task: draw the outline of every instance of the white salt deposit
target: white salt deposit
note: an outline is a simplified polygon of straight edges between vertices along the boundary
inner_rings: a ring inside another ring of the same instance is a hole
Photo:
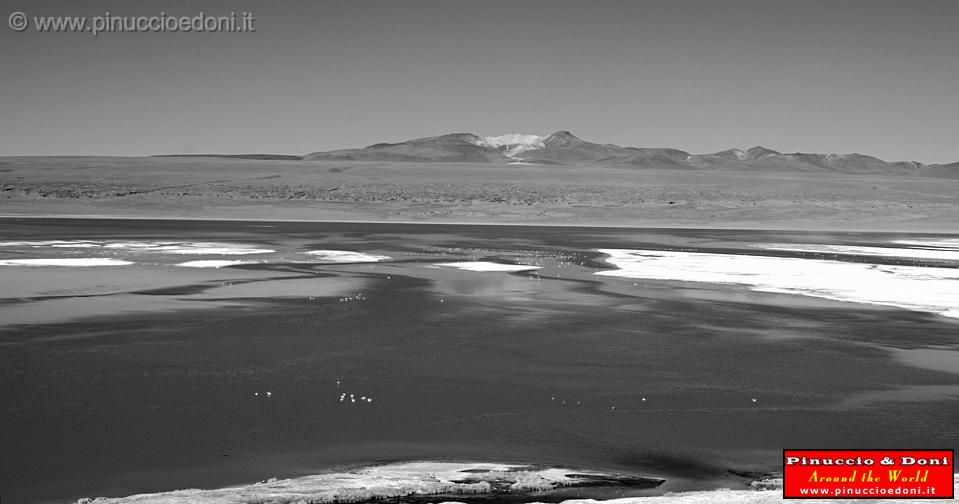
[[[327,263],[363,263],[385,261],[392,259],[387,256],[353,251],[335,250],[312,250],[304,253],[313,257],[320,262]]]
[[[813,259],[687,252],[612,249],[601,249],[602,253],[609,255],[608,261],[619,269],[599,272],[598,275],[694,282],[743,285],[754,291],[803,295],[841,301],[890,306],[959,318],[959,269],[951,268],[882,265],[863,263]]]
[[[488,494],[492,492],[492,483],[509,488],[512,493],[547,491],[575,485],[576,481],[567,474],[605,475],[599,472],[552,468],[546,469],[490,463],[409,462],[366,467],[344,472],[327,473],[283,480],[273,479],[258,483],[211,490],[189,489],[116,498],[80,499],[77,504],[183,504],[240,504],[269,502],[275,504],[302,503],[352,502],[387,499],[394,497],[439,494]],[[630,497],[607,500],[580,499],[566,500],[562,504],[708,504],[714,503],[779,504],[788,502],[782,498],[783,478],[772,478],[752,482],[748,488],[682,492],[648,497]],[[823,500],[803,500],[811,504],[824,504],[837,501]],[[913,500],[882,500],[889,503],[908,504]],[[959,489],[959,473],[954,478],[954,489]],[[537,502],[535,495],[529,495],[529,502]]]
[[[41,248],[50,247],[64,249],[92,249],[123,250],[147,253],[157,253],[195,255],[243,255],[272,253],[274,250],[237,244],[209,242],[167,241],[121,241],[73,240],[44,240],[42,241],[8,241],[0,242],[0,247],[20,247]]]
[[[90,267],[113,266],[121,266],[133,264],[133,262],[108,258],[38,258],[34,259],[10,259],[0,260],[0,266],[33,266],[46,267],[50,266],[69,267]]]
[[[770,250],[830,254],[881,257],[892,257],[925,259],[959,261],[959,247],[954,249],[938,248],[884,247],[840,245],[806,244],[759,244],[754,247]]]
[[[251,263],[250,261],[232,260],[197,260],[195,261],[189,261],[177,264],[175,266],[197,268],[218,268]]]
[[[227,243],[201,242],[113,242],[104,244],[103,248],[155,253],[179,254],[186,255],[243,255],[272,253],[274,250]]]
[[[563,501],[561,504],[785,504],[797,501],[783,499],[783,478],[777,478],[752,482],[749,489],[721,489],[709,491],[697,491],[670,493],[661,496],[620,498],[607,500],[577,499]],[[912,499],[873,499],[853,500],[845,499],[841,500],[829,499],[803,499],[798,501],[804,504],[834,504],[844,502],[873,502],[887,504],[910,504],[923,501]],[[959,473],[954,478],[954,489],[959,490]]]
[[[538,266],[511,264],[507,264],[484,261],[469,261],[465,262],[454,262],[436,263],[435,266],[452,267],[469,271],[480,272],[508,272],[529,271],[541,268]]]
[[[259,483],[213,490],[190,489],[117,498],[79,499],[78,504],[240,504],[269,502],[273,504],[345,502],[365,501],[403,496],[439,494],[486,494],[491,492],[491,481],[509,483],[510,492],[534,492],[556,489],[574,483],[566,475],[571,470],[557,469],[534,469],[483,463],[470,464],[466,463],[415,462],[369,467],[341,473],[330,473],[283,480],[272,479]],[[560,504],[784,504],[782,477],[753,481],[748,488],[682,492],[646,497],[629,497],[606,500],[582,499],[565,500]],[[803,499],[806,504],[830,504],[838,501],[826,499]],[[883,499],[884,504],[911,504],[915,500],[899,499]],[[959,473],[954,478],[954,494],[959,490]],[[571,471],[580,474],[602,474],[585,471]],[[529,503],[537,502],[535,495],[529,495]],[[451,504],[459,501],[442,501]]]
[[[194,503],[203,504],[272,503],[277,504],[309,502],[321,503],[336,502],[354,502],[414,495],[449,494],[487,494],[492,492],[492,483],[509,486],[512,492],[529,492],[553,489],[576,484],[576,479],[565,476],[570,473],[600,475],[594,472],[555,468],[545,469],[489,463],[409,462],[360,468],[352,471],[321,474],[281,480],[273,479],[259,483],[212,490],[191,489],[116,498],[81,499],[78,503],[118,504],[173,504]]]
[[[0,241],[0,247],[66,247],[87,248],[96,246],[100,246],[100,244],[96,242],[84,240],[44,240],[40,241]]]
[[[938,249],[959,250],[959,238],[931,238],[927,239],[896,240],[894,243],[903,245],[928,248]]]

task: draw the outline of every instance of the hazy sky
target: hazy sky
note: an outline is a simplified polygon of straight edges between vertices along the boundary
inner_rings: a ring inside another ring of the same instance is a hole
[[[34,15],[175,15],[255,13],[257,33],[36,33],[32,27],[22,34],[0,25],[0,155],[65,154],[137,155],[191,151],[225,153],[303,153],[454,132],[490,135],[512,132],[545,133],[566,128],[586,140],[644,147],[673,147],[699,153],[758,144],[787,152],[861,152],[892,160],[959,162],[959,0],[852,1],[767,0],[637,1],[353,1],[173,2],[0,0],[4,20],[15,10]]]

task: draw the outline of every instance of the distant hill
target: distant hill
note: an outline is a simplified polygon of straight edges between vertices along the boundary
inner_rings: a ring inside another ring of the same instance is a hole
[[[192,157],[215,158],[241,159],[254,160],[302,160],[303,156],[293,155],[267,154],[175,154],[173,155],[156,155],[150,157]]]
[[[567,131],[558,131],[548,135],[523,134],[519,133],[484,137],[470,133],[454,133],[396,143],[379,143],[364,147],[311,153],[304,156],[269,154],[202,154],[162,155],[153,157],[201,157],[254,160],[299,160],[413,162],[422,163],[480,163],[503,164],[591,165],[637,169],[668,169],[714,171],[753,171],[795,173],[827,172],[853,174],[912,175],[959,179],[959,163],[928,165],[914,161],[887,161],[860,153],[843,154],[784,153],[758,145],[745,150],[735,148],[707,154],[694,154],[673,148],[642,148],[596,143],[584,140]]]
[[[469,133],[456,133],[389,144],[383,143],[360,148],[311,153],[302,158],[306,160],[342,160],[429,162],[520,163],[581,165],[586,164],[627,168],[749,171],[753,170],[791,172],[824,172],[903,175],[918,175],[959,178],[959,163],[926,165],[915,161],[888,162],[871,156],[856,153],[850,154],[783,153],[765,147],[757,146],[746,150],[731,149],[709,154],[692,154],[678,149],[622,147],[614,144],[602,144],[582,140],[568,131],[559,131],[549,135],[513,134],[485,137]]]
[[[423,138],[395,144],[381,143],[362,148],[338,150],[312,153],[303,157],[307,160],[386,161],[427,162],[471,162],[506,163],[512,160],[509,156],[483,141],[482,137],[467,133],[455,133],[433,137]]]
[[[508,163],[517,161],[574,164],[625,155],[628,149],[613,145],[602,145],[584,141],[565,130],[547,136],[520,134],[512,134],[495,137],[483,137],[468,133],[458,133],[418,139],[392,144],[383,143],[361,148],[312,153],[303,157],[307,160],[359,160],[382,161],[451,162],[475,162]]]
[[[799,153],[785,154],[760,146],[745,150],[733,149],[711,154],[691,156],[688,162],[700,168],[715,169],[756,169],[796,172],[832,171],[845,173],[904,174],[918,174],[926,166],[914,161],[887,162],[877,158],[860,154],[821,154]]]

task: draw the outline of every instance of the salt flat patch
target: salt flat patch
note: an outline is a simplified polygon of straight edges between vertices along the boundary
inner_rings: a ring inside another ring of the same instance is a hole
[[[436,266],[448,267],[452,267],[464,270],[478,272],[509,272],[528,271],[540,269],[540,266],[508,264],[485,261],[467,261],[465,262],[453,262],[435,263]]]
[[[919,239],[903,240],[896,240],[894,243],[903,245],[928,248],[930,249],[951,250],[959,251],[959,238],[938,239],[927,239],[923,240]]]
[[[335,250],[312,250],[304,253],[323,263],[330,263],[334,264],[343,263],[364,263],[386,261],[392,259],[388,256],[353,251]]]
[[[157,253],[191,255],[245,255],[274,253],[272,249],[254,247],[238,244],[211,242],[163,241],[119,241],[77,240],[44,240],[40,241],[8,241],[0,242],[0,247],[18,247],[41,248],[49,247],[63,249],[90,249],[121,250],[145,253]]]
[[[207,504],[225,504],[270,502],[275,504],[299,502],[327,503],[332,502],[357,502],[417,495],[460,495],[513,494],[520,492],[535,492],[586,484],[589,476],[604,477],[603,473],[556,468],[538,468],[489,463],[409,462],[367,467],[345,472],[328,473],[211,490],[192,489],[115,498],[81,499],[78,503],[118,504],[125,503],[152,504],[194,503]]]
[[[753,291],[803,295],[839,301],[889,306],[959,318],[959,269],[931,267],[883,265],[814,259],[687,252],[617,249],[600,249],[618,269],[598,272],[597,275],[693,282],[744,285]]]
[[[782,504],[797,501],[783,499],[783,478],[775,478],[752,482],[749,489],[734,490],[724,489],[708,491],[695,491],[671,493],[659,496],[641,497],[630,497],[605,500],[583,499],[564,500],[561,504],[771,504],[775,503]],[[914,504],[917,499],[871,499],[853,500],[845,499],[841,500],[829,499],[802,499],[803,504],[834,504],[838,502],[879,502],[891,504]],[[954,494],[959,491],[959,474],[955,474],[954,479]]]
[[[845,255],[881,257],[911,258],[941,260],[959,261],[959,245],[955,249],[941,248],[880,247],[818,244],[757,244],[753,247],[770,250],[815,253]]]
[[[66,247],[87,248],[101,246],[97,242],[85,240],[56,240],[24,241],[0,241],[0,247]]]
[[[194,261],[189,261],[177,264],[175,265],[181,267],[200,268],[218,268],[252,263],[251,261],[233,260],[198,260]]]
[[[391,497],[439,495],[475,495],[494,494],[493,486],[509,489],[511,500],[520,492],[534,492],[576,486],[576,480],[566,475],[572,472],[579,474],[584,472],[559,469],[536,470],[492,464],[470,464],[418,462],[385,465],[346,472],[324,474],[211,490],[191,489],[114,498],[80,499],[77,504],[181,504],[188,503],[211,504],[239,504],[268,502],[272,504],[300,503],[357,502],[387,499]],[[658,496],[617,498],[608,500],[580,499],[565,500],[562,504],[777,504],[791,502],[783,499],[783,478],[771,478],[752,482],[747,489],[724,489],[670,493]],[[910,504],[915,499],[881,499],[885,503]],[[828,499],[806,499],[809,504],[829,504],[837,501]],[[954,478],[954,490],[959,492],[959,473]],[[528,502],[541,502],[536,495],[530,495]],[[443,502],[453,504],[461,501],[448,500]]]
[[[108,258],[38,258],[34,259],[10,259],[0,260],[0,266],[23,266],[46,267],[91,267],[122,266],[134,264],[133,262],[123,260]]]
[[[274,253],[273,249],[258,248],[235,244],[208,242],[115,242],[103,244],[103,248],[108,249],[126,250],[142,252],[187,255],[245,255]]]

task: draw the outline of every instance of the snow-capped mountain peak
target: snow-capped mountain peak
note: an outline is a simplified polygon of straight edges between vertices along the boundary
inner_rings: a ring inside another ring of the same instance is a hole
[[[483,145],[501,150],[508,156],[513,157],[525,151],[540,149],[544,148],[544,142],[547,137],[542,135],[516,133],[504,134],[506,135],[481,137],[479,145]]]

